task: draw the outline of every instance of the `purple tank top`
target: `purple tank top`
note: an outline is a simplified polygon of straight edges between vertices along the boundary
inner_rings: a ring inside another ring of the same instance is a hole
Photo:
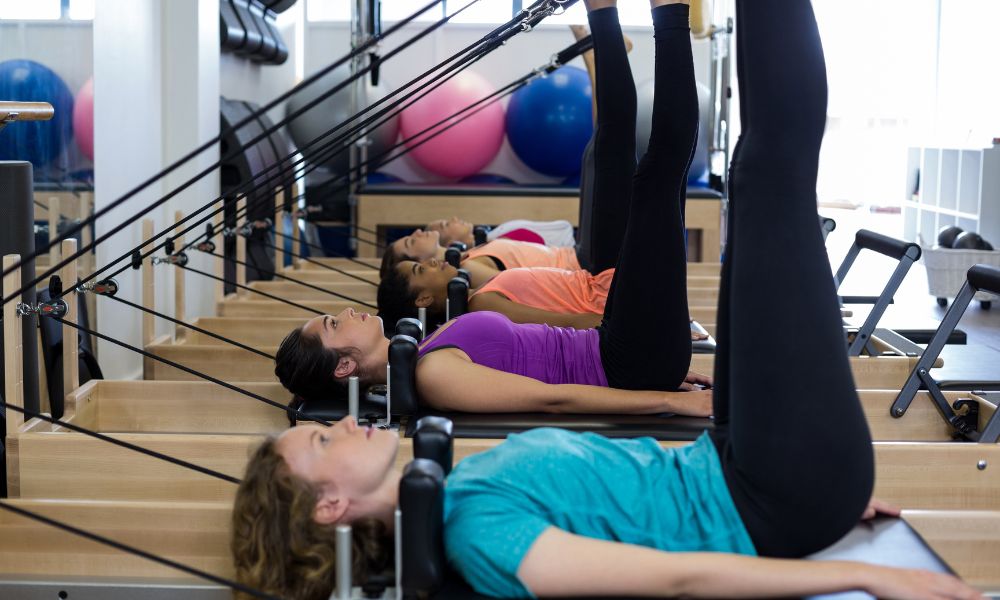
[[[500,313],[478,310],[459,317],[437,336],[422,344],[419,350],[419,358],[440,348],[455,347],[466,353],[474,363],[509,373],[525,376],[550,384],[580,384],[608,387],[607,380],[600,357],[599,334],[596,329],[581,330],[537,324],[516,324]]]

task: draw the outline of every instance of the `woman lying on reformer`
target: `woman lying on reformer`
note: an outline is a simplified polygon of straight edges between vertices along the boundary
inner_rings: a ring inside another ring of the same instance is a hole
[[[493,449],[461,461],[445,483],[444,540],[449,562],[477,591],[497,597],[648,596],[719,598],[796,597],[860,589],[884,599],[978,599],[984,597],[952,576],[855,563],[795,560],[834,543],[860,519],[886,507],[870,500],[874,472],[871,440],[844,350],[836,296],[816,220],[816,168],[825,119],[826,91],[824,60],[813,12],[807,0],[737,0],[740,93],[744,129],[733,159],[732,219],[722,280],[719,343],[714,394],[716,428],[686,447],[665,449],[650,439],[615,440],[545,428],[514,436]],[[261,446],[251,460],[234,505],[232,546],[239,580],[269,593],[296,598],[325,598],[334,584],[334,531],[337,524],[353,525],[356,577],[378,570],[393,556],[389,542],[400,477],[394,466],[399,439],[396,433],[358,427],[350,417],[331,428],[298,426]],[[644,246],[636,243],[636,232],[672,218],[677,224],[687,154],[674,155],[678,138],[693,147],[697,118],[687,5],[669,0],[653,0],[656,88],[652,141],[637,173],[630,226],[612,299],[616,310],[629,275],[629,259]],[[590,0],[590,18],[600,74],[628,72],[613,0]],[[805,335],[812,354],[777,362],[780,340],[762,333],[776,325]],[[796,284],[797,294],[762,298],[754,288],[765,273]],[[488,395],[494,382],[485,380],[478,388]],[[775,219],[785,234],[773,235]]]
[[[468,311],[489,311],[501,313],[515,323],[533,323],[580,329],[596,328],[601,324],[615,269],[608,269],[595,275],[585,270],[571,270],[542,267],[508,269],[497,274],[478,288],[470,289],[468,295]],[[377,298],[380,318],[390,325],[405,317],[418,317],[418,308],[426,308],[429,328],[445,320],[449,284],[459,273],[458,269],[444,261],[433,258],[423,262],[403,261],[389,274],[380,281]],[[691,340],[696,341],[709,338],[699,325],[692,325]]]
[[[579,270],[581,266],[573,247],[552,247],[537,243],[501,238],[462,252],[461,267],[469,271],[474,285],[481,285],[498,273],[508,268],[529,267],[550,267],[573,270]],[[401,238],[386,246],[379,273],[383,279],[402,261],[423,261],[435,258],[444,261],[446,248],[440,245],[440,235],[439,231],[418,229],[413,233]]]
[[[575,247],[576,243],[572,224],[567,220],[544,221],[536,221],[521,219],[515,219],[486,230],[486,242],[498,239],[509,239],[559,247]],[[463,243],[470,249],[476,245],[475,224],[455,216],[445,219],[438,219],[427,224],[424,230],[439,232],[439,245],[446,247],[453,243]]]
[[[609,269],[595,275],[585,270],[570,270],[545,267],[511,268],[499,272],[482,285],[469,291],[469,311],[491,311],[501,313],[516,323],[537,323],[580,329],[596,328],[601,322],[615,269]],[[380,279],[377,297],[380,317],[388,323],[396,323],[400,318],[417,316],[418,308],[426,308],[428,323],[440,323],[444,320],[449,282],[458,275],[458,269],[444,261],[433,258],[419,263],[407,260],[399,262],[393,270]]]

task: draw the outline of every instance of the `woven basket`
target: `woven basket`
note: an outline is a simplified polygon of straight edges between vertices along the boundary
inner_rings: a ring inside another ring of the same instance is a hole
[[[940,305],[945,306],[948,298],[954,298],[966,281],[966,275],[969,268],[977,264],[983,264],[991,266],[1000,267],[1000,251],[991,251],[933,248],[923,248],[923,260],[927,275],[929,293],[937,298]],[[978,292],[974,298],[985,303],[996,300],[996,297],[988,293]]]

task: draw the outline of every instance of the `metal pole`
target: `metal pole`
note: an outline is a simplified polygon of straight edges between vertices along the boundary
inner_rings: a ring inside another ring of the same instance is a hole
[[[394,512],[394,536],[395,544],[394,555],[396,592],[395,595],[396,600],[403,600],[402,578],[404,565],[403,564],[402,548],[403,544],[402,529],[402,515],[401,511],[398,507]]]
[[[349,415],[357,421],[359,414],[359,378],[356,376],[350,376],[348,390],[349,398]]]
[[[352,562],[351,549],[352,529],[347,525],[338,525],[335,531],[336,569],[336,589],[334,597],[338,600],[350,600],[352,588],[351,569]]]
[[[371,26],[371,0],[354,0],[352,7],[352,32],[351,41],[352,49],[357,48],[368,42],[372,35]],[[350,173],[354,173],[356,168],[367,160],[367,149],[368,139],[366,130],[362,130],[359,138],[349,149],[349,157]],[[354,80],[352,84],[351,107],[351,114],[356,114],[367,105],[366,91],[367,77],[361,77]],[[357,195],[366,177],[366,171],[363,166],[360,175],[350,184],[348,199],[351,210],[352,228],[357,223],[356,213]],[[353,75],[364,69],[365,54],[358,54],[351,60],[351,71]],[[356,238],[352,237],[350,243],[353,250],[357,250]]]

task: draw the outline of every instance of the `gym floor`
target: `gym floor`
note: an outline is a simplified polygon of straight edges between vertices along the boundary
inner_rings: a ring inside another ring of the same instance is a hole
[[[937,379],[1000,379],[1000,302],[994,302],[991,310],[983,310],[976,300],[969,307],[958,327],[966,332],[968,343],[964,345],[947,345],[941,355],[946,366],[932,372]],[[926,274],[922,261],[918,261],[911,269],[887,311],[880,326],[895,329],[934,329],[944,316],[948,307],[939,307],[935,298],[928,293]],[[826,240],[832,268],[837,268],[853,242],[853,232],[862,228],[870,229],[895,237],[901,237],[901,217],[896,214],[870,213],[866,207],[854,210],[821,208],[819,213],[836,220],[837,228]],[[840,290],[845,294],[875,295],[880,292],[895,266],[896,262],[874,253],[862,252]],[[861,324],[868,311],[866,306],[851,305],[854,315],[849,321],[853,324]]]

